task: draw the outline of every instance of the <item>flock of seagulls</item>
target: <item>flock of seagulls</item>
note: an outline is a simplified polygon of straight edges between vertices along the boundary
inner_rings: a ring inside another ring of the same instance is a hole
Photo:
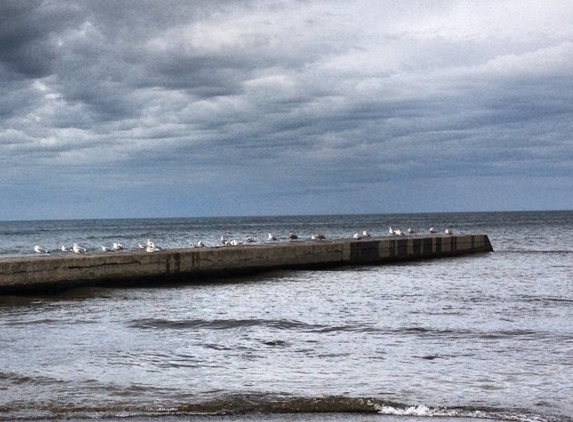
[[[236,239],[229,240],[226,236],[221,236],[220,241],[223,246],[236,246],[255,243],[255,239],[248,234],[242,242]],[[143,244],[138,244],[138,249],[151,253],[163,250],[163,248],[157,245],[150,238]],[[61,252],[67,253],[84,254],[88,252],[86,248],[81,246],[77,243],[73,243],[72,247],[68,247],[64,245],[61,246]],[[125,249],[123,245],[118,242],[114,242],[111,246],[101,245],[101,251],[106,253],[109,252],[117,252]],[[365,230],[360,233],[355,233],[352,239],[359,240],[372,237],[369,231]],[[390,226],[388,232],[392,236],[406,236],[402,230],[394,228]],[[34,245],[34,251],[38,254],[49,254],[51,251],[39,245]],[[267,235],[267,241],[271,243],[277,242],[281,239],[276,235],[269,232]],[[312,240],[325,240],[326,236],[321,233],[316,233],[309,238]],[[299,236],[295,232],[290,232],[287,238],[290,241],[298,240]],[[189,246],[192,248],[201,248],[206,247],[204,242],[201,240],[196,243]],[[405,233],[412,235],[418,233],[414,229],[408,228]],[[453,235],[453,233],[448,227],[443,233],[446,235]],[[428,231],[432,234],[436,234],[437,230],[432,226]]]

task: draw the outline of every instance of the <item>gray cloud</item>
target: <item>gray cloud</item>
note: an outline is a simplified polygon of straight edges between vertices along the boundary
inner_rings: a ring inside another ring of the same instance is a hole
[[[501,209],[571,208],[573,80],[573,30],[568,20],[573,8],[568,1],[498,2],[353,1],[347,2],[194,1],[86,1],[0,2],[0,162],[2,169],[0,193],[6,200],[0,218],[48,218],[175,215],[205,215],[352,212],[402,212]],[[33,203],[45,210],[40,217]]]

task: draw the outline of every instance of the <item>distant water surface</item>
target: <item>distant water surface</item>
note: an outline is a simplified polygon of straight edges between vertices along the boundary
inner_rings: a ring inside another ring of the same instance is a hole
[[[80,289],[46,297],[0,297],[0,420],[77,419],[106,417],[110,420],[167,421],[215,419],[234,420],[336,421],[341,420],[386,421],[487,419],[514,421],[573,421],[573,212],[527,212],[519,213],[487,213],[276,217],[0,222],[0,257],[35,255],[32,248],[37,243],[59,254],[59,247],[77,242],[94,252],[102,245],[120,241],[129,250],[149,238],[165,248],[182,248],[202,240],[210,246],[219,245],[221,235],[242,240],[247,234],[264,243],[268,232],[276,233],[283,242],[292,230],[304,239],[320,231],[330,238],[343,238],[366,229],[374,235],[387,236],[389,226],[426,232],[430,226],[460,233],[488,233],[495,253],[410,263],[321,271],[284,271],[195,285],[122,289]]]

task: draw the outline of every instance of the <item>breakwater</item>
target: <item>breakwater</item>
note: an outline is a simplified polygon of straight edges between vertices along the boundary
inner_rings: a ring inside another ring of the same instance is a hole
[[[202,282],[221,277],[236,276],[280,269],[292,269],[329,268],[354,265],[379,264],[400,261],[435,258],[494,251],[487,235],[436,235],[430,236],[385,237],[356,240],[352,239],[288,242],[257,245],[228,246],[204,248],[171,249],[150,253],[143,251],[132,252],[128,251],[80,255],[39,256],[19,258],[0,259],[0,294],[9,295],[50,294],[76,287],[96,286],[113,287]]]

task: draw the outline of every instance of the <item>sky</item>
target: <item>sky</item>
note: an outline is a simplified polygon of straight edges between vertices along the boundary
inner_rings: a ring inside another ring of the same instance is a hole
[[[402,213],[573,209],[573,2],[569,0],[160,0],[50,0],[0,0],[0,220],[385,213]]]

